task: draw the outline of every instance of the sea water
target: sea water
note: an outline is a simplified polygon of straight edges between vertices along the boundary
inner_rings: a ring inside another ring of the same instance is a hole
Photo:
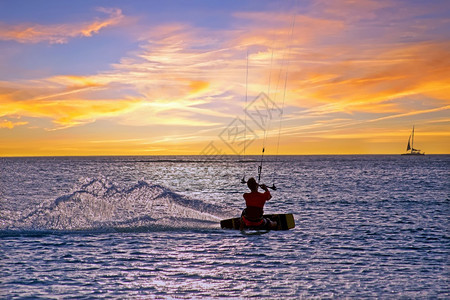
[[[433,155],[416,157],[378,156],[285,156],[264,158],[261,182],[279,187],[265,207],[265,213],[294,213],[296,227],[290,231],[246,232],[219,229],[220,219],[239,216],[244,206],[242,195],[248,188],[239,182],[244,177],[256,176],[260,157],[204,157],[200,156],[0,158],[0,298],[38,297],[49,298],[213,298],[217,297],[298,298],[450,298],[449,236],[450,196],[450,156]]]

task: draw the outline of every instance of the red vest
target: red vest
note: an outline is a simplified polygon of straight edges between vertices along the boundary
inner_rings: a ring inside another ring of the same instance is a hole
[[[263,208],[266,201],[270,200],[271,199],[271,195],[269,191],[267,191],[263,193],[258,192],[244,193],[244,195],[243,196],[246,202],[247,207],[251,206]]]
[[[257,192],[245,193],[243,196],[246,202],[246,208],[243,217],[245,222],[247,226],[256,226],[262,224],[263,209],[265,202],[271,199],[271,195],[269,191],[263,193]]]

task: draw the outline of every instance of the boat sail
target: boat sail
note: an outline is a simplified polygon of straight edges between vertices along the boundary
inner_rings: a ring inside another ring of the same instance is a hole
[[[412,132],[410,136],[409,137],[406,151],[408,151],[405,153],[401,155],[425,155],[425,153],[420,151],[419,149],[415,149],[414,146],[414,125],[412,131]]]

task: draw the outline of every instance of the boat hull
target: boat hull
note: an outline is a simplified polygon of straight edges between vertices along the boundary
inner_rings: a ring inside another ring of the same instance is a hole
[[[426,154],[424,153],[404,153],[400,155],[404,156],[422,156]]]

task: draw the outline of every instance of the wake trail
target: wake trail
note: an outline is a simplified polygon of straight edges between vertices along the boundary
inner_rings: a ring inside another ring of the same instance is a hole
[[[191,199],[160,185],[153,185],[145,181],[141,181],[130,187],[121,187],[106,178],[84,178],[77,183],[71,192],[48,202],[32,208],[26,212],[21,212],[19,217],[12,220],[7,224],[0,225],[0,230],[56,230],[60,231],[93,230],[104,230],[127,231],[157,228],[157,229],[166,228],[218,228],[219,220],[229,213],[224,207],[206,202],[198,199]]]

